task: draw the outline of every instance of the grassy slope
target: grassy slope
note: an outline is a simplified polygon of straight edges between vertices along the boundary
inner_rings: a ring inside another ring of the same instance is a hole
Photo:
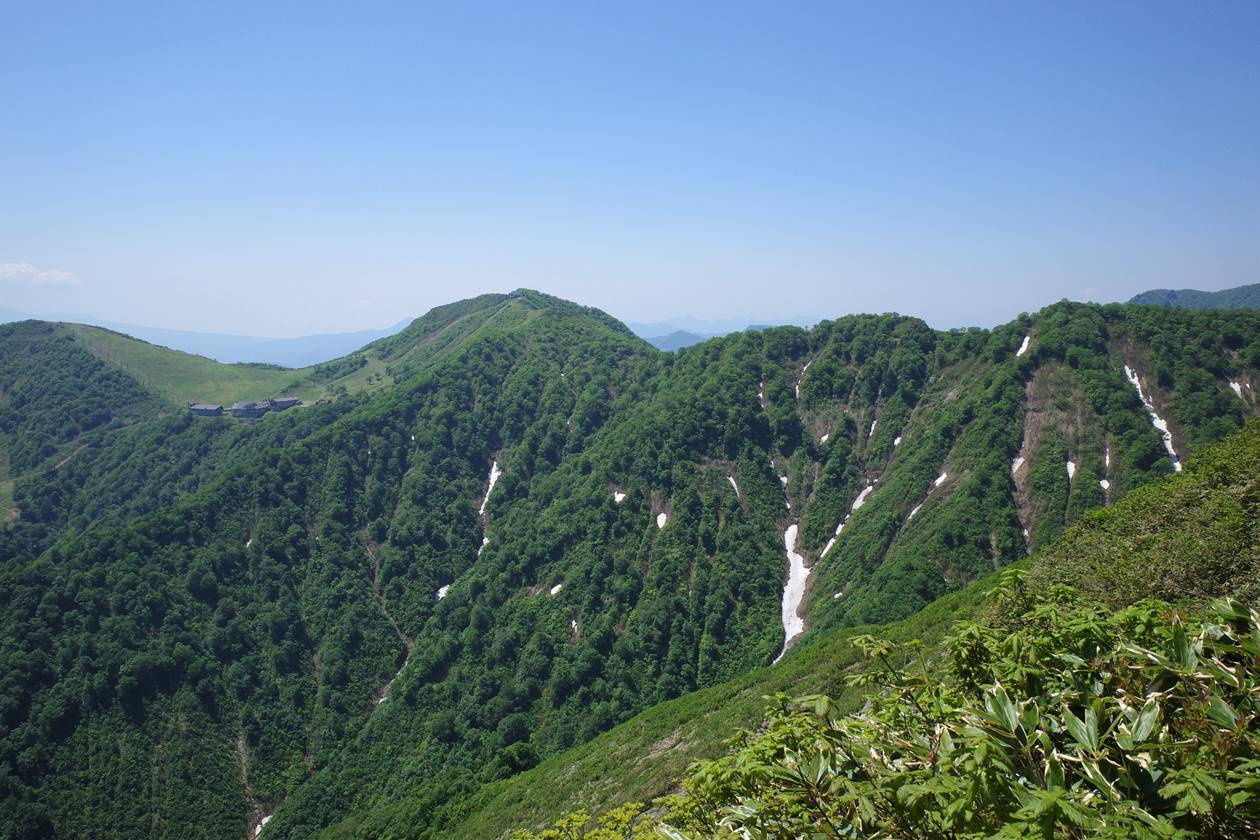
[[[330,394],[335,386],[351,394],[384,388],[395,381],[390,371],[399,366],[414,368],[432,355],[469,337],[487,320],[506,306],[521,307],[524,302],[502,295],[489,295],[450,306],[437,308],[400,333],[369,345],[359,352],[366,361],[364,365],[332,378],[320,378],[317,366],[295,369],[253,364],[225,364],[203,357],[151,344],[111,330],[78,324],[62,325],[98,357],[128,372],[144,385],[166,399],[181,406],[192,400],[226,404],[239,400],[260,400],[283,393],[312,401]],[[330,360],[330,368],[342,360]]]
[[[942,640],[954,622],[974,615],[995,578],[989,575],[960,592],[942,598],[908,619],[882,627],[830,632],[798,650],[780,665],[756,670],[727,683],[653,707],[595,740],[549,760],[523,774],[488,787],[469,803],[468,817],[450,836],[468,838],[499,837],[518,827],[539,826],[580,807],[596,813],[626,802],[646,801],[670,791],[689,763],[723,753],[725,738],[762,720],[766,695],[824,692],[840,699],[842,706],[856,708],[860,695],[844,686],[842,677],[859,659],[849,640],[858,633],[872,633],[899,640],[919,638],[931,645]],[[1116,606],[1147,596],[1189,602],[1226,594],[1254,601],[1260,592],[1260,421],[1254,419],[1244,430],[1198,454],[1184,472],[1135,491],[1113,507],[1090,514],[1061,539],[1030,560],[1032,581],[1070,583]]]

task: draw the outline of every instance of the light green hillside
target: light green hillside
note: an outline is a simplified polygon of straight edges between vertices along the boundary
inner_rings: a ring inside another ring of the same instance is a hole
[[[275,366],[247,364],[224,364],[211,359],[151,344],[107,329],[77,324],[64,324],[67,328],[101,359],[126,371],[149,389],[172,402],[182,405],[190,401],[230,404],[238,400],[260,400],[286,392],[286,386],[307,376],[311,369],[293,370]],[[308,399],[318,398],[323,392],[323,387],[310,387],[292,395]]]

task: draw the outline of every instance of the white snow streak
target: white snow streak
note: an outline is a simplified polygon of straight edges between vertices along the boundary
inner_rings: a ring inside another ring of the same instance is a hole
[[[657,520],[658,529],[662,529],[664,528],[668,518],[666,513],[663,512],[657,515]]]
[[[786,487],[788,483],[788,476],[782,475],[778,477],[780,481],[783,486]]]
[[[447,595],[452,585],[448,584],[438,588],[436,595],[436,600],[440,601]]]
[[[873,419],[868,433],[868,437],[872,436],[875,430],[877,423],[877,419]]]
[[[1153,404],[1143,392],[1140,381],[1135,371],[1124,365],[1125,376],[1137,390],[1140,399],[1147,410],[1153,425],[1160,433],[1170,461],[1175,472],[1182,472],[1182,466],[1178,456],[1173,446],[1171,433],[1165,420],[1160,417],[1156,412]]]
[[[273,815],[264,815],[262,818],[258,826],[255,827],[254,834],[255,838],[259,837],[263,828],[271,819]]]
[[[563,583],[559,583],[550,588],[549,595],[554,596],[561,591],[563,587]]]
[[[938,487],[942,485],[948,476],[947,472],[943,472],[934,482],[934,487]]]
[[[867,498],[873,490],[873,485],[867,485],[859,494],[852,505],[851,512],[855,512],[865,504]]]
[[[502,473],[496,460],[494,460],[489,474],[489,485],[480,507],[479,513],[483,516],[486,512],[486,508],[490,495]]]
[[[804,596],[806,583],[811,570],[805,566],[804,557],[795,551],[798,527],[794,522],[784,531],[784,544],[789,563],[789,576],[783,592],[781,613],[785,636],[783,649],[773,662],[778,662],[785,654],[791,641],[804,632],[804,620],[799,614],[799,608]]]
[[[1031,336],[1026,334],[1022,343],[1015,355],[1018,357],[1022,356],[1027,350],[1030,344]]]
[[[797,381],[795,387],[795,396],[798,401],[800,398],[800,383],[812,362],[812,359],[805,364]]]
[[[626,492],[620,491],[614,491],[613,497],[616,504],[620,504],[626,497]]]
[[[1069,479],[1069,481],[1073,481],[1076,469],[1076,464],[1072,461],[1068,460],[1066,463],[1066,468]]]
[[[1018,456],[1013,460],[1011,468],[1012,475],[1016,474],[1020,468],[1025,462],[1024,456]]]
[[[820,439],[821,444],[822,443],[826,443],[828,441],[829,437],[829,433],[824,433]]]
[[[1109,490],[1110,486],[1110,482],[1106,479],[1102,479],[1099,483],[1103,490]]]
[[[1229,384],[1232,390],[1235,392],[1239,399],[1243,399],[1242,391],[1242,387],[1238,382],[1230,381]]]
[[[902,439],[901,436],[897,436],[894,440],[893,444],[896,448],[900,443]]]
[[[727,478],[734,490],[738,499],[741,495],[736,479],[733,476],[727,476]]]
[[[922,504],[921,503],[913,508],[907,517],[907,522],[909,522],[917,513],[921,508]]]

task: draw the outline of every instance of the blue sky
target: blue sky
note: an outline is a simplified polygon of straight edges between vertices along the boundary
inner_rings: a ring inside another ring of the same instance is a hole
[[[600,307],[630,321],[683,315],[760,321],[894,310],[922,316],[935,326],[991,325],[1063,297],[1113,301],[1150,287],[1219,288],[1260,281],[1260,3],[1054,2],[407,4],[46,3],[7,6],[0,80],[0,304],[28,311],[75,311],[120,321],[245,334],[282,335],[383,326],[453,299],[526,285]]]

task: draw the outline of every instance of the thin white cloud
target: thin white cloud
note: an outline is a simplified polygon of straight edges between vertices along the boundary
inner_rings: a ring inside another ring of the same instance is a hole
[[[59,269],[43,269],[24,260],[14,262],[0,262],[0,282],[34,286],[75,286],[79,284],[79,279],[72,273]]]

